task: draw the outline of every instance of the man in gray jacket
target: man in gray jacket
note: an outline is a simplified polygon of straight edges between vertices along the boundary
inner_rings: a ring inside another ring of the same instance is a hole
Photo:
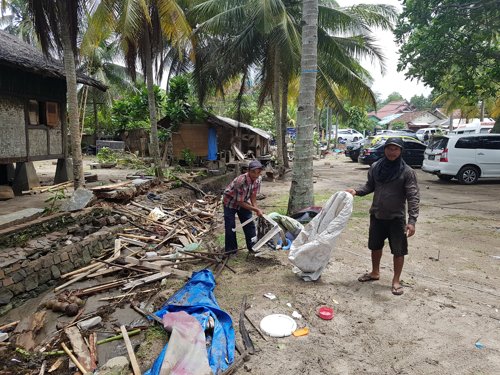
[[[359,277],[358,281],[363,282],[380,280],[380,263],[385,239],[388,239],[393,256],[394,272],[392,283],[392,294],[397,295],[403,295],[403,289],[400,283],[400,277],[404,263],[404,257],[408,252],[408,243],[407,238],[415,234],[415,226],[419,212],[419,191],[415,171],[404,162],[401,156],[403,149],[403,142],[401,138],[387,138],[384,148],[384,157],[372,165],[369,170],[367,182],[356,189],[345,190],[353,195],[363,196],[373,192],[374,196],[370,210],[370,224],[368,246],[371,251],[372,271]],[[406,202],[408,202],[408,222],[406,222]]]

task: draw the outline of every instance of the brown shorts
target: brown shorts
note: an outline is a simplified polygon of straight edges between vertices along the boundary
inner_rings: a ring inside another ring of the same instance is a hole
[[[405,218],[398,218],[386,220],[378,219],[372,214],[370,217],[370,224],[368,246],[369,250],[381,250],[384,246],[385,239],[389,239],[389,244],[392,254],[398,256],[403,256],[408,254],[408,243],[406,233],[406,223]]]

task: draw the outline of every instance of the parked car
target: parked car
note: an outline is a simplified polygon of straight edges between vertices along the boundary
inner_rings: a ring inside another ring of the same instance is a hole
[[[361,150],[366,140],[367,139],[363,139],[355,142],[351,142],[346,145],[345,154],[345,156],[351,158],[352,161],[357,162]]]
[[[402,138],[404,146],[402,154],[403,159],[409,166],[422,166],[426,145],[415,138],[403,136]],[[370,165],[384,156],[384,148],[387,137],[386,138],[382,138],[374,145],[369,145],[361,151],[357,162]]]
[[[419,129],[416,133],[417,138],[421,141],[426,141],[430,139],[431,137],[439,135],[444,135],[444,131],[442,129],[438,128],[425,128],[423,129]]]
[[[337,131],[336,138],[338,143],[346,143],[347,141],[354,142],[364,138],[364,135],[358,131],[354,129],[338,129]]]
[[[378,131],[376,135],[392,137],[393,136],[407,136],[412,137],[418,139],[416,133],[413,131],[409,129],[402,129],[398,130],[388,130]]]
[[[456,178],[461,184],[473,184],[477,182],[479,178],[500,178],[500,134],[463,134],[461,135],[448,135],[435,138],[429,145],[425,151],[422,169],[425,172],[434,174],[443,180],[449,180]]]

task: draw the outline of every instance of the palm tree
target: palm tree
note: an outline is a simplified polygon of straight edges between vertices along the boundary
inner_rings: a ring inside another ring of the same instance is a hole
[[[302,52],[301,65],[301,74],[297,123],[297,133],[292,180],[290,191],[288,206],[288,212],[294,212],[298,209],[313,203],[313,181],[312,174],[313,150],[312,143],[315,120],[314,116],[315,108],[316,82],[317,63],[318,11],[318,0],[303,0]]]
[[[9,33],[18,37],[27,43],[32,45],[36,45],[36,34],[28,13],[28,4],[26,0],[12,0],[8,1],[2,0],[0,7],[1,8],[0,27]]]
[[[90,24],[90,39],[95,41],[107,38],[114,32],[118,36],[120,47],[124,53],[126,63],[131,77],[135,80],[137,58],[141,60],[142,70],[145,74],[148,93],[148,100],[151,128],[151,151],[154,162],[156,176],[163,177],[159,147],[156,106],[154,92],[154,83],[153,62],[162,58],[162,52],[167,44],[175,46],[182,49],[182,45],[190,35],[191,30],[179,5],[173,0],[102,0],[97,7]]]
[[[70,1],[62,0],[28,0],[28,13],[33,23],[36,34],[43,52],[48,56],[51,51],[62,52],[63,57],[67,88],[67,107],[71,140],[71,149],[73,160],[73,169],[74,185],[75,189],[84,184],[81,146],[81,135],[79,121],[75,60],[78,55],[77,40],[79,24],[83,1],[79,0]]]
[[[289,84],[300,75],[300,39],[302,14],[301,3],[293,0],[272,0],[263,2],[234,0],[208,0],[194,7],[192,13],[198,24],[197,33],[210,35],[211,41],[215,48],[206,49],[204,62],[197,76],[203,77],[205,83],[199,86],[206,89],[210,87],[206,82],[224,82],[240,74],[243,78],[252,68],[259,71],[261,87],[260,104],[270,95],[273,100],[276,117],[278,134],[284,134],[285,129],[279,130],[286,121],[287,94]],[[371,79],[367,71],[362,68],[358,60],[362,57],[383,61],[383,57],[370,36],[371,27],[389,28],[396,15],[394,8],[386,6],[362,5],[346,8],[339,8],[336,2],[327,0],[319,6],[318,39],[317,92],[327,99],[327,104],[340,114],[346,115],[342,102],[347,98],[353,103],[375,102],[375,98],[368,85]],[[282,155],[286,155],[284,142],[282,142]],[[278,104],[281,99],[281,112]],[[242,78],[242,93],[244,91]]]
[[[81,48],[82,63],[81,68],[87,75],[99,81],[108,86],[108,90],[105,92],[92,87],[84,86],[79,93],[82,103],[81,108],[86,108],[86,103],[91,102],[94,116],[95,134],[99,133],[97,117],[97,104],[100,104],[109,109],[112,105],[113,99],[119,96],[126,91],[136,90],[136,89],[127,72],[126,68],[114,62],[119,54],[116,41],[112,42],[102,41],[97,45],[92,45],[86,44],[89,42],[84,35]],[[85,116],[81,114],[82,120]]]

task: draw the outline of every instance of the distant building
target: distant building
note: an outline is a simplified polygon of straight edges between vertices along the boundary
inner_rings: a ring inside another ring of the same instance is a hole
[[[449,121],[448,117],[443,113],[437,109],[432,110],[428,110],[409,112],[397,114],[390,118],[389,121],[383,122],[387,119],[382,120],[379,125],[387,125],[388,129],[390,129],[397,123],[403,123],[406,129],[408,129],[416,131],[423,128],[432,127],[446,127]]]
[[[397,114],[401,114],[407,112],[415,112],[417,108],[406,100],[402,100],[400,101],[393,101],[388,103],[381,108],[375,111],[372,111],[367,114],[368,118],[373,120],[380,121],[389,116],[392,116]]]

